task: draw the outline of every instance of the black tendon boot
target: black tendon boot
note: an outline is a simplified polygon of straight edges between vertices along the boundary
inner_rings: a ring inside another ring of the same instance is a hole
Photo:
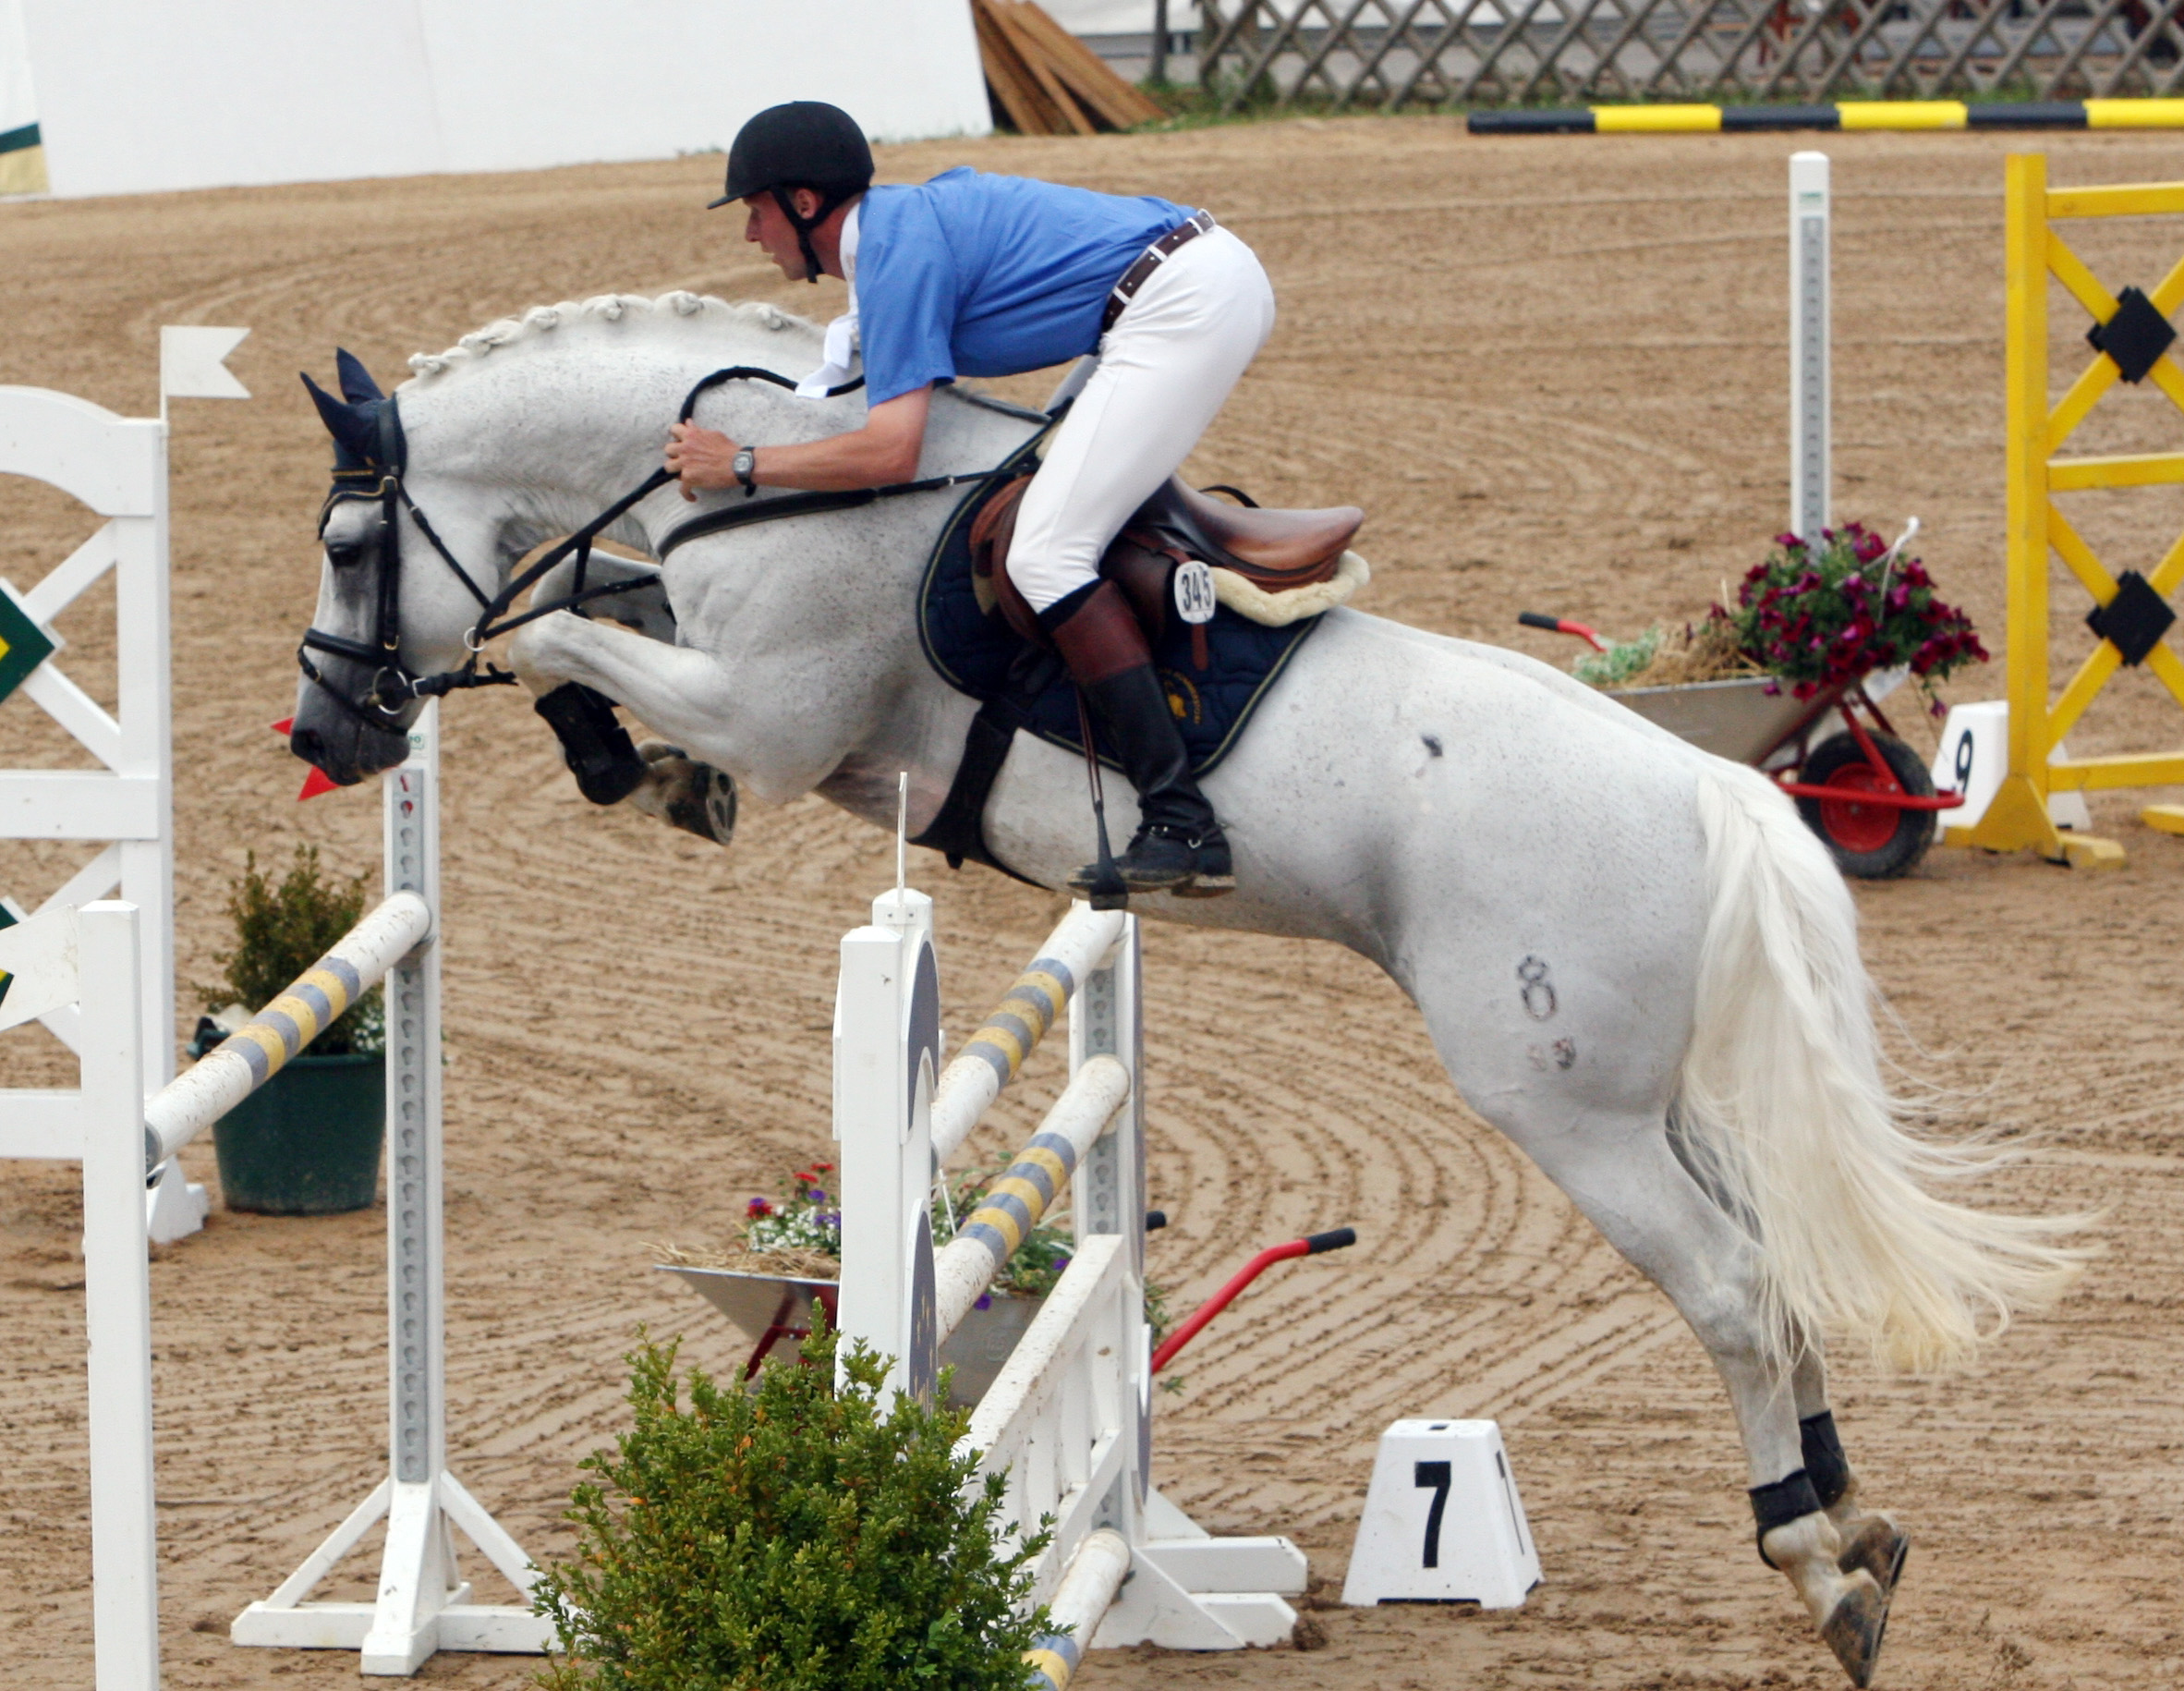
[[[1163,687],[1157,677],[1142,631],[1121,591],[1104,579],[1073,593],[1040,614],[1040,620],[1098,719],[1106,726],[1139,798],[1140,826],[1127,849],[1115,865],[1130,892],[1172,891],[1179,896],[1215,896],[1234,889],[1230,850],[1212,810],[1192,776],[1186,754]],[[1098,867],[1091,864],[1070,877],[1073,890],[1094,891]]]

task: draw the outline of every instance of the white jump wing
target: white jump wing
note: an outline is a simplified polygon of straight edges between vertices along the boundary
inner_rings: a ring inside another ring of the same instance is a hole
[[[30,1020],[79,1001],[78,915],[75,906],[64,906],[0,930],[0,1031]]]

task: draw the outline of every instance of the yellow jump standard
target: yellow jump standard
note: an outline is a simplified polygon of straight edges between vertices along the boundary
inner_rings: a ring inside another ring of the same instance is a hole
[[[2004,103],[1971,103],[1956,101],[1867,102],[1778,105],[1654,104],[1607,105],[1578,109],[1477,111],[1469,115],[1468,128],[1477,134],[1689,133],[1805,130],[1855,131],[2184,128],[2184,99],[2132,98]]]
[[[2001,787],[1975,825],[1945,830],[1945,843],[2003,851],[2032,848],[2053,859],[2088,865],[2120,862],[2123,852],[2114,843],[2063,835],[2054,827],[2046,802],[2051,792],[2184,784],[2184,749],[2062,760],[2054,751],[2119,668],[2142,666],[2184,705],[2184,663],[2165,640],[2176,619],[2168,602],[2184,581],[2184,537],[2172,543],[2150,572],[2110,573],[2064,513],[2056,496],[2080,491],[2184,482],[2184,454],[2170,452],[2064,457],[2056,455],[2117,382],[2151,383],[2184,410],[2184,371],[2170,355],[2177,336],[2168,320],[2184,302],[2184,259],[2174,264],[2149,295],[2129,286],[2112,295],[2067,243],[2057,226],[2069,219],[2184,214],[2184,183],[2048,189],[2044,156],[2015,153],[2006,161],[2007,528],[2008,764]],[[2052,701],[2048,691],[2050,553],[2067,566],[2095,603],[2085,622],[2100,641]],[[2096,325],[2088,336],[2096,355],[2060,400],[2049,408],[2049,277],[2082,305]],[[2184,809],[2154,805],[2142,813],[2148,826],[2184,833]]]

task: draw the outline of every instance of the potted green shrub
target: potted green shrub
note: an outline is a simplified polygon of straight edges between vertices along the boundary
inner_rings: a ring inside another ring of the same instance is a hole
[[[383,1015],[382,994],[374,988],[216,1125],[213,1132],[223,1195],[228,1209],[276,1214],[334,1213],[369,1207],[375,1198],[384,1135]],[[199,988],[216,1013],[200,1019],[192,1052],[200,1056],[310,968],[362,917],[366,878],[345,882],[322,875],[316,847],[299,845],[285,876],[276,882],[249,857],[245,875],[232,885],[227,909],[234,925],[234,948],[215,957],[224,973],[219,983]]]
[[[1050,1541],[1045,1529],[1022,1539],[995,1532],[1006,1493],[1005,1475],[977,1479],[977,1454],[963,1448],[968,1411],[881,1396],[885,1362],[862,1344],[845,1359],[836,1389],[835,1343],[820,1308],[798,1365],[768,1367],[749,1393],[675,1369],[674,1349],[644,1340],[630,1356],[632,1428],[580,1466],[593,1477],[576,1487],[567,1517],[578,1529],[572,1554],[547,1566],[531,1592],[535,1610],[553,1622],[558,1644],[540,1685],[556,1691],[1019,1691],[1033,1681],[1024,1655],[1050,1624],[1046,1608],[1030,1604],[1031,1567]]]

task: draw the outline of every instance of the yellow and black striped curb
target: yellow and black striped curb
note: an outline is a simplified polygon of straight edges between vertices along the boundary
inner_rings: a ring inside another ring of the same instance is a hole
[[[2133,98],[1976,104],[1958,101],[1863,102],[1784,105],[1629,104],[1571,109],[1478,111],[1469,115],[1468,128],[1475,134],[1697,133],[1808,130],[1857,131],[2148,129],[2184,128],[2184,99]]]

